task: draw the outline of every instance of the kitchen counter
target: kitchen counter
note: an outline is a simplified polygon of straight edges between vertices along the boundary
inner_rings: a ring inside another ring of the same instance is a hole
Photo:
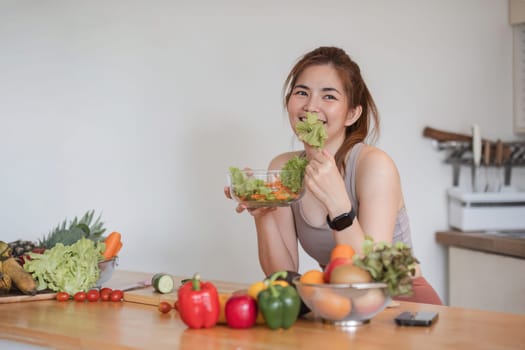
[[[497,254],[524,259],[525,259],[525,234],[511,233],[513,232],[503,233],[496,232],[492,233],[470,232],[452,231],[441,231],[436,233],[436,241],[443,245],[469,249],[484,252]]]
[[[525,270],[525,234],[516,232],[507,232],[479,233],[455,231],[436,232],[436,242],[447,246],[448,272],[448,304],[452,306],[513,313],[525,315],[525,281],[522,277]]]
[[[343,329],[316,321],[300,319],[291,329],[273,331],[262,325],[241,331],[221,325],[208,329],[188,329],[174,311],[167,314],[160,314],[155,306],[131,302],[58,302],[54,300],[44,300],[4,304],[0,306],[0,338],[11,344],[12,341],[31,344],[37,347],[60,349],[275,349],[348,349],[352,348],[367,349],[451,349],[522,349],[525,342],[525,316],[461,308],[402,302],[399,307],[388,308],[365,325],[354,328]],[[411,311],[436,311],[440,313],[437,321],[432,327],[399,327],[394,322],[394,317],[404,310]],[[117,270],[108,286],[115,288],[120,288],[140,280],[151,278],[151,274]],[[240,284],[232,284],[233,289]]]

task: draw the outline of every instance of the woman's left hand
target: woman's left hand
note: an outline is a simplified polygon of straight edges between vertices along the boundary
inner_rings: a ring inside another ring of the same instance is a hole
[[[304,182],[309,191],[322,203],[323,203],[330,214],[338,215],[351,209],[351,204],[346,191],[344,180],[336,164],[334,157],[326,150],[311,152],[311,157],[308,165],[305,170],[305,175]]]

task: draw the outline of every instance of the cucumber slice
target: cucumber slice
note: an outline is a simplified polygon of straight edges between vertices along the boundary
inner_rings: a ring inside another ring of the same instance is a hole
[[[173,291],[174,287],[174,281],[171,275],[163,273],[156,273],[152,278],[152,285],[155,291],[156,291],[163,294],[171,293]]]

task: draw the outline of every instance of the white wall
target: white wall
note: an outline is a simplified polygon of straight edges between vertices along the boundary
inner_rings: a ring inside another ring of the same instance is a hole
[[[288,1],[198,1],[2,1],[0,8],[0,238],[6,241],[39,238],[61,221],[93,209],[102,214],[109,230],[120,230],[125,242],[119,268],[154,272],[166,271],[187,276],[198,270],[205,278],[252,282],[263,277],[257,261],[256,237],[251,217],[234,213],[234,203],[224,198],[225,173],[230,165],[264,167],[275,154],[291,149],[294,144],[281,104],[281,85],[289,69],[301,54],[320,45],[342,46],[359,63],[382,114],[382,135],[378,145],[388,151],[399,167],[412,226],[415,251],[422,263],[424,272],[442,297],[446,298],[446,251],[434,241],[434,231],[447,228],[445,189],[451,184],[451,168],[441,162],[443,158],[421,134],[425,125],[468,134],[471,123],[478,123],[485,137],[515,139],[512,128],[512,32],[508,20],[508,0]],[[301,264],[302,271],[316,266],[306,255]]]

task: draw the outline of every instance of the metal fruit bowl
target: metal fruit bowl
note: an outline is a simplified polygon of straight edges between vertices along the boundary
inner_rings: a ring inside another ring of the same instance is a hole
[[[118,264],[118,257],[115,257],[110,259],[99,262],[98,265],[100,272],[99,278],[96,283],[95,287],[98,288],[102,287],[102,285],[110,280],[116,267]]]
[[[382,311],[387,307],[391,300],[385,283],[326,284],[319,284],[301,283],[298,276],[292,280],[302,300],[310,309],[315,319],[320,319],[324,322],[340,326],[358,326],[369,322],[376,315]]]
[[[247,206],[247,208],[276,207],[289,206],[290,204],[300,200],[304,193],[304,189],[303,185],[295,191],[285,186],[283,180],[287,177],[299,177],[299,171],[287,170],[259,170],[245,169],[240,172],[242,176],[242,183],[240,183],[230,171],[227,175],[228,183],[232,197],[237,201]]]

